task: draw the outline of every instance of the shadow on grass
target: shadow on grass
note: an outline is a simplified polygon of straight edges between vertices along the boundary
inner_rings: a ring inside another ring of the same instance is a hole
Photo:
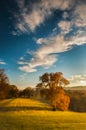
[[[35,106],[37,107],[31,106],[27,106],[21,107],[23,106],[19,107],[18,106],[16,107],[0,107],[0,112],[6,112],[17,111],[21,111],[34,110],[38,110],[43,111],[41,110],[51,111],[51,108],[43,107],[39,107]]]
[[[5,112],[18,111],[22,111],[33,110],[37,111],[35,110],[43,111],[41,110],[51,111],[51,108],[47,106],[47,103],[46,106],[9,106],[9,104],[15,100],[17,100],[15,98],[13,99],[8,99],[3,102],[0,103],[0,112]],[[40,102],[38,103],[43,103],[43,101],[41,100],[37,100]],[[34,101],[34,100],[37,101],[35,99],[30,99]],[[25,98],[24,97],[24,99],[25,99]]]
[[[2,107],[4,107],[8,105],[10,105],[8,104],[15,100],[16,99],[9,99],[5,100],[5,101],[0,103],[0,107],[4,106]],[[3,100],[2,99],[2,101],[3,101]]]
[[[15,100],[17,99],[8,99],[3,102],[0,102],[0,112],[6,112],[19,111],[30,111],[28,110],[41,111],[43,110],[48,111],[52,111],[52,108],[51,107],[47,107],[47,103],[48,104],[45,100],[40,100],[42,99],[38,100],[40,103],[46,103],[46,106],[6,106],[8,105]],[[74,112],[78,112],[81,113],[86,112],[86,107],[85,106],[79,107],[76,105],[73,109],[73,106],[69,106],[69,110]],[[32,99],[30,100],[35,100],[36,102],[36,99]]]

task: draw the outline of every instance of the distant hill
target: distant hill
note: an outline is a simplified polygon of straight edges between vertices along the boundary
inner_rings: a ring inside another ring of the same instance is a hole
[[[86,90],[86,86],[74,86],[72,87],[64,87],[65,90]]]

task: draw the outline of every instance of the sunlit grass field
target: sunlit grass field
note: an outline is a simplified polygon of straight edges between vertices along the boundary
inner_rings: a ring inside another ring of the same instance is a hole
[[[20,98],[16,99],[11,99],[0,101],[0,130],[86,130],[86,113],[69,112],[57,111],[52,111],[52,108],[48,105],[39,101],[32,99],[27,99]]]

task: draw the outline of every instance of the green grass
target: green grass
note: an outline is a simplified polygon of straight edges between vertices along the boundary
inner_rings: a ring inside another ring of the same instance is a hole
[[[56,111],[51,111],[51,107],[46,104],[39,101],[28,99],[24,99],[20,98],[22,99],[12,99],[0,101],[0,130],[86,130],[86,113],[66,112]]]

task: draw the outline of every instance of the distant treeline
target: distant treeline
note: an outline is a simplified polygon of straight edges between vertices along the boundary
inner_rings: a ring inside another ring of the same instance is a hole
[[[86,90],[65,90],[66,92],[70,97],[70,101],[69,110],[79,112],[86,112]]]

